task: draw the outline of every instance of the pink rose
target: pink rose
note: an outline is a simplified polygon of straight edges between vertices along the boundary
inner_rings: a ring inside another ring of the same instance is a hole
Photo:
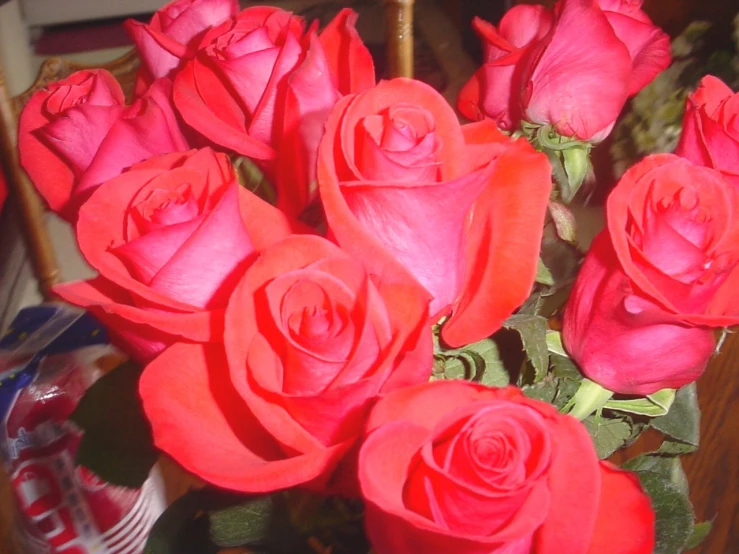
[[[76,229],[79,246],[86,259],[100,274],[96,279],[59,285],[55,290],[65,300],[90,310],[108,327],[121,345],[137,360],[148,361],[170,343],[185,340],[199,342],[218,341],[222,338],[224,310],[231,292],[257,251],[287,235],[292,229],[282,214],[239,186],[227,156],[206,149],[155,157],[139,164],[97,188],[80,210]]]
[[[493,389],[463,381],[439,381],[400,389],[381,399],[373,408],[367,424],[368,435],[359,454],[359,480],[366,504],[365,525],[372,545],[378,553],[409,554],[652,554],[655,541],[654,511],[636,476],[598,459],[589,434],[580,422],[543,402],[527,398],[514,387]]]
[[[276,8],[255,7],[246,9],[235,18],[209,31],[202,40],[198,54],[186,65],[175,81],[174,94],[175,103],[186,122],[211,141],[245,156],[261,160],[268,177],[277,184],[280,207],[293,214],[299,214],[315,196],[315,156],[325,120],[331,108],[342,95],[365,89],[374,84],[374,70],[370,54],[361,42],[354,27],[356,16],[351,10],[342,10],[318,37],[313,27],[304,35],[302,20]]]
[[[486,62],[460,93],[459,110],[472,119],[487,117],[495,119],[505,128],[517,128],[521,119],[535,124],[550,125],[561,135],[596,142],[607,136],[628,97],[639,91],[671,62],[669,37],[653,24],[642,10],[640,0],[560,0],[551,14],[541,9],[527,6],[516,6],[503,19],[499,30],[488,24],[478,21],[477,26],[486,43]]]
[[[607,210],[608,228],[594,242],[581,269],[567,306],[564,318],[563,337],[566,348],[588,377],[615,392],[644,395],[666,388],[677,388],[693,381],[703,372],[716,344],[712,328],[739,323],[739,219],[739,191],[713,170],[697,166],[679,157],[665,154],[649,157],[629,170],[609,196]]]
[[[437,91],[417,80],[397,79],[382,82],[366,92],[345,97],[334,107],[319,149],[318,176],[321,198],[331,236],[347,251],[370,267],[374,273],[382,274],[387,253],[398,259],[431,295],[431,315],[434,321],[452,312],[442,331],[445,341],[453,345],[467,344],[488,336],[529,296],[535,276],[544,216],[551,188],[551,168],[544,154],[538,153],[524,140],[513,141],[501,133],[491,120],[461,126],[453,109]]]
[[[123,95],[118,84],[111,75],[103,71],[81,71],[34,94],[21,115],[19,134],[19,146],[21,161],[36,187],[52,209],[70,221],[74,221],[79,207],[96,187],[105,181],[118,175],[133,164],[158,154],[188,150],[189,146],[170,104],[171,83],[166,78],[154,82],[144,95],[129,106],[124,106]]]
[[[473,26],[482,39],[485,60],[482,66],[459,93],[458,108],[465,117],[472,120],[479,120],[485,117],[491,118],[503,129],[510,131],[518,129],[522,116],[517,90],[521,87],[521,74],[524,66],[520,62],[527,46],[545,36],[552,26],[553,14],[542,5],[518,5],[506,12],[497,29],[491,24],[477,17],[473,22]]]
[[[675,153],[698,164],[718,170],[732,183],[739,185],[739,93],[735,93],[719,79],[710,75],[703,78],[697,90],[688,97],[681,138]]]
[[[123,25],[135,43],[147,71],[146,79],[150,81],[162,77],[171,77],[173,71],[181,64],[182,60],[194,54],[194,48],[207,30],[236,15],[239,11],[238,0],[174,0],[155,12],[148,25],[132,19],[127,20]]]
[[[379,396],[401,387],[428,380],[431,371],[432,349],[426,299],[413,282],[404,282],[402,274],[379,276],[368,274],[362,265],[322,237],[294,235],[265,250],[246,272],[231,299],[226,312],[224,351],[222,345],[177,344],[166,350],[145,369],[139,388],[157,446],[195,474],[216,485],[244,492],[269,492],[302,484],[326,492],[326,482],[339,462],[361,437],[368,410]]]
[[[102,70],[78,71],[66,79],[52,84],[32,96],[21,115],[19,129],[19,152],[21,163],[41,195],[52,210],[59,212],[67,219],[73,219],[74,210],[69,206],[77,182],[91,163],[100,145],[110,129],[119,119],[125,104],[124,96],[120,86],[112,75]]]

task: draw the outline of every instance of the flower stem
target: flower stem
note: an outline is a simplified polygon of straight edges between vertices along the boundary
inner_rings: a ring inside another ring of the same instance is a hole
[[[578,390],[571,400],[564,407],[562,411],[580,420],[583,420],[593,413],[602,408],[606,403],[613,396],[613,392],[588,379],[583,379]]]

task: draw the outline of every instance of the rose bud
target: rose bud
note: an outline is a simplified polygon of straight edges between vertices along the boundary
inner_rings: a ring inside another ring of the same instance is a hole
[[[156,11],[148,24],[131,19],[125,20],[124,27],[135,43],[146,70],[146,80],[151,81],[161,77],[172,77],[172,72],[186,59],[194,54],[194,50],[202,36],[207,30],[231,17],[236,16],[239,10],[238,0],[175,0]]]
[[[675,153],[695,163],[718,170],[731,182],[739,187],[739,93],[735,93],[719,79],[710,75],[703,78],[697,90],[687,98],[686,111],[683,121],[683,130]]]
[[[316,152],[326,118],[337,100],[345,94],[366,89],[374,84],[374,69],[371,56],[354,29],[356,14],[348,9],[342,10],[319,36],[313,26],[305,34],[303,21],[288,12],[273,7],[250,7],[236,17],[210,30],[202,39],[197,55],[184,66],[174,83],[174,102],[185,121],[212,142],[242,155],[258,160],[268,179],[277,185],[279,207],[292,215],[299,215],[315,198]]]
[[[156,80],[147,91],[130,106],[125,106],[120,86],[110,74],[101,70],[79,72],[34,94],[21,115],[19,131],[19,146],[21,161],[36,187],[52,209],[71,222],[75,221],[80,206],[101,183],[116,176],[134,164],[158,154],[188,150],[189,146],[170,103],[171,83],[165,79]]]
[[[735,293],[739,284],[739,199],[739,191],[714,170],[697,166],[673,154],[650,156],[627,171],[608,199],[606,230],[596,238],[581,269],[564,314],[563,335],[565,346],[587,377],[613,392],[646,395],[664,388],[677,388],[695,380],[704,370],[715,346],[712,328],[739,324],[739,298]]]
[[[486,22],[477,22],[476,26],[483,39],[486,59],[482,67],[462,90],[459,101],[460,110],[473,120],[489,116],[506,129],[518,129],[521,119],[534,124],[552,126],[558,134],[584,141],[599,142],[609,134],[628,97],[636,93],[655,78],[671,61],[669,37],[657,27],[641,9],[642,0],[560,0],[551,13],[539,7],[516,6],[505,15],[498,29]]]

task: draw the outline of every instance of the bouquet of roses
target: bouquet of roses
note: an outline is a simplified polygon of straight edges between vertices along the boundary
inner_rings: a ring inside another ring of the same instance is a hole
[[[344,8],[323,30],[273,6],[239,10],[234,0],[177,0],[156,13],[149,24],[127,22],[142,61],[132,102],[105,70],[81,71],[33,95],[20,120],[20,159],[47,204],[74,225],[80,249],[99,276],[55,288],[61,298],[95,313],[132,360],[101,379],[83,399],[86,447],[78,460],[107,480],[130,486],[140,484],[162,451],[208,485],[176,501],[153,529],[147,552],[207,552],[243,544],[258,552],[533,554],[641,554],[682,552],[705,537],[709,525],[694,521],[679,457],[698,448],[698,416],[694,384],[717,348],[720,330],[739,322],[739,129],[739,97],[710,76],[690,98],[678,153],[648,157],[631,168],[611,192],[606,209],[607,224],[585,255],[569,205],[592,176],[589,151],[609,134],[626,102],[670,64],[670,40],[641,9],[641,0],[561,0],[554,8],[514,6],[497,26],[478,20],[473,23],[484,44],[485,62],[460,93],[458,110],[473,122],[464,124],[438,91],[419,81],[401,78],[376,82],[372,58],[355,29],[356,13]],[[665,433],[663,445],[618,467],[606,460],[649,428]]]

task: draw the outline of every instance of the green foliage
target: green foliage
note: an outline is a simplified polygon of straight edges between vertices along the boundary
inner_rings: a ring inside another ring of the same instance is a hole
[[[625,419],[608,419],[595,414],[585,419],[583,423],[590,434],[595,446],[596,451],[600,459],[605,459],[611,456],[615,452],[626,444],[632,436],[632,428],[629,422]]]
[[[142,370],[135,364],[128,361],[104,375],[89,388],[70,417],[84,432],[77,454],[77,463],[86,467],[107,482],[124,487],[137,488],[143,484],[158,457],[158,451],[154,445],[149,423],[144,413],[141,401],[138,395],[138,381]]]
[[[171,504],[159,517],[150,531],[143,554],[215,554],[219,548],[208,540],[207,518],[202,515],[203,495],[201,491],[190,491]]]
[[[550,286],[554,285],[554,279],[551,273],[544,263],[541,259],[538,260],[537,271],[535,281],[538,283],[545,285]]]
[[[502,325],[506,328],[514,330],[520,335],[525,353],[527,358],[532,364],[534,371],[534,383],[541,381],[546,375],[549,365],[549,358],[546,333],[547,333],[548,325],[547,319],[541,316],[535,315],[516,314],[509,317]]]
[[[705,521],[694,525],[693,528],[692,533],[686,545],[686,550],[691,550],[698,547],[706,539],[710,532],[712,527],[712,521]]]
[[[650,423],[651,426],[660,431],[672,439],[673,444],[669,444],[666,448],[681,449],[688,452],[693,451],[698,447],[700,434],[700,410],[698,405],[696,384],[692,383],[678,390],[675,395],[675,399],[667,415],[653,419]]]
[[[661,152],[673,152],[679,139],[686,98],[689,92],[695,89],[703,76],[710,74],[718,76],[735,90],[739,87],[739,40],[734,52],[711,50],[713,44],[721,41],[707,40],[712,25],[704,21],[694,21],[672,43],[673,63],[633,98],[626,114],[618,123],[613,133],[614,138],[610,151],[614,164],[614,176],[618,178],[631,166],[646,155]],[[735,21],[735,33],[739,34],[739,15]]]
[[[257,547],[264,547],[268,545],[285,553],[293,552],[303,542],[290,524],[284,495],[280,493],[270,495],[239,499],[236,504],[208,509],[211,542],[221,547],[235,547],[246,545]]]
[[[439,346],[437,342],[432,379],[463,379],[482,383],[492,387],[502,387],[510,384],[510,376],[501,357],[498,345],[493,338],[488,338],[459,349],[445,349]]]
[[[678,484],[673,483],[670,477],[653,471],[636,472],[643,487],[651,499],[656,516],[656,543],[654,554],[679,554],[684,551],[692,535],[694,515],[690,501]]]

